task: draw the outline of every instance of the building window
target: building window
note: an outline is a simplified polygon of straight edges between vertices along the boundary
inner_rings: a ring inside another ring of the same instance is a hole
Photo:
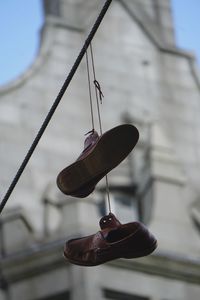
[[[139,216],[138,201],[134,196],[129,194],[123,193],[119,191],[111,191],[110,194],[111,210],[122,223],[125,223],[133,221],[139,220]],[[101,215],[106,215],[109,211],[108,207],[107,194],[103,192],[102,197],[102,201],[101,201],[99,206]]]
[[[104,297],[107,299],[118,300],[150,300],[150,298],[149,297],[145,297],[137,295],[136,295],[125,293],[120,292],[106,289],[102,292],[104,293]]]
[[[38,300],[70,300],[70,293],[67,291],[54,295],[50,295],[46,297],[42,298],[35,299]]]

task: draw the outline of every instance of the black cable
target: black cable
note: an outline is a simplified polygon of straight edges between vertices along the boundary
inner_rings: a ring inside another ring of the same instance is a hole
[[[17,183],[25,168],[42,136],[52,117],[63,96],[69,85],[83,57],[97,30],[107,11],[112,1],[113,0],[107,0],[104,5],[91,30],[78,56],[62,87],[51,108],[36,136],[27,154],[24,159],[8,189],[0,205],[0,215],[3,210],[7,202]]]

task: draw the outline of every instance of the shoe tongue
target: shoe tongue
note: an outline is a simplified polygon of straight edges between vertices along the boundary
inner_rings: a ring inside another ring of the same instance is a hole
[[[88,147],[93,145],[98,141],[99,137],[98,133],[96,131],[92,130],[90,134],[85,140],[84,145],[84,149],[87,149]]]
[[[109,214],[101,218],[99,222],[100,228],[103,230],[107,228],[109,229],[110,228],[115,228],[121,225],[121,224],[117,218],[116,218],[114,214],[110,213]],[[105,232],[106,234],[106,231]]]
[[[100,231],[100,233],[104,240],[106,240],[108,235],[110,231],[110,229],[108,228],[105,229]]]

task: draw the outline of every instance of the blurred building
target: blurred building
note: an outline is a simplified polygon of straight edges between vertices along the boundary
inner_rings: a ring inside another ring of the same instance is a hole
[[[78,199],[64,196],[56,187],[56,175],[66,166],[74,161],[82,151],[85,135],[91,128],[90,112],[86,64],[83,60],[72,82],[14,191],[0,220],[0,283],[0,300],[59,300],[63,299],[78,300],[128,299],[135,300],[199,300],[200,290],[200,119],[200,79],[193,54],[177,48],[175,40],[170,0],[114,0],[93,41],[93,46],[97,78],[101,85],[105,97],[101,108],[104,131],[125,122],[135,124],[140,132],[140,141],[130,156],[109,175],[112,208],[117,217],[123,222],[139,220],[145,223],[158,239],[159,247],[152,255],[140,259],[130,260],[121,259],[93,268],[79,267],[67,263],[62,256],[64,242],[71,237],[88,235],[99,230],[98,220],[107,213],[104,178],[98,185],[95,192],[85,199]],[[16,80],[0,89],[0,166],[1,198],[6,191],[38,130],[58,93],[84,41],[104,2],[99,0],[44,0],[45,21],[40,36],[41,41],[39,52],[32,66]],[[98,118],[94,120],[98,131]]]

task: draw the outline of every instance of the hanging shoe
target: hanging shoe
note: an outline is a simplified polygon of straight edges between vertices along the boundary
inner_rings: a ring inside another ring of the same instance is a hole
[[[92,131],[90,135],[86,138],[83,151],[76,162],[67,167],[60,172],[57,178],[57,186],[64,194],[82,198],[88,196],[94,189],[97,183],[109,172],[124,160],[133,149],[138,141],[139,135],[137,128],[135,126],[127,124],[123,124],[112,129],[106,132],[100,137],[98,135],[96,131]]]
[[[74,239],[69,240],[66,244],[64,250],[64,257],[70,262],[77,265],[86,266],[94,266],[99,265],[112,260],[120,258],[124,258],[128,259],[137,258],[149,255],[155,250],[157,246],[157,242],[155,238],[141,222],[134,222],[125,224],[121,224],[111,212],[110,214],[102,218],[100,222],[101,231],[97,232],[96,234],[85,237]]]

